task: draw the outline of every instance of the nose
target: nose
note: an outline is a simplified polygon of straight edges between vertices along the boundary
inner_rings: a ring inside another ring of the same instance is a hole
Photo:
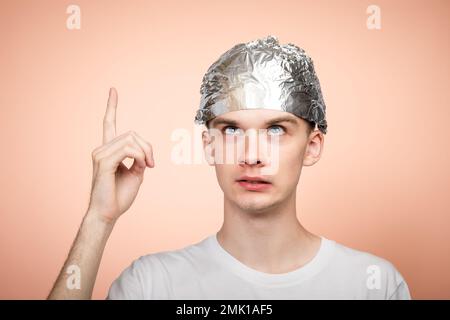
[[[266,165],[267,161],[267,154],[266,150],[267,146],[264,141],[263,135],[258,135],[255,130],[248,130],[243,139],[241,139],[244,145],[240,144],[238,148],[238,164],[243,167],[247,166],[251,166],[262,167]]]

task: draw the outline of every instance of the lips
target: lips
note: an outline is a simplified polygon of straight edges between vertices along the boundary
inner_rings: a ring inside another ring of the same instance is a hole
[[[269,182],[257,180],[256,181],[248,180],[237,180],[240,182],[247,182],[252,184],[256,184],[261,183],[268,184]]]
[[[245,176],[243,176],[236,180],[240,186],[249,191],[262,191],[267,189],[271,187],[271,183],[267,180],[264,178],[259,176],[255,177]]]
[[[240,182],[242,181],[250,183],[270,183],[268,180],[261,176],[242,176],[236,181]]]

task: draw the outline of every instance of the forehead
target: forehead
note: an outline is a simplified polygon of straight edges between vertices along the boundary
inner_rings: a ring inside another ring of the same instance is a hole
[[[210,122],[210,126],[213,127],[218,126],[222,124],[238,125],[244,127],[261,127],[268,124],[275,123],[279,123],[283,122],[292,125],[300,125],[301,119],[293,114],[289,112],[277,110],[259,109],[247,109],[243,110],[239,110],[235,111],[227,112],[214,118]]]

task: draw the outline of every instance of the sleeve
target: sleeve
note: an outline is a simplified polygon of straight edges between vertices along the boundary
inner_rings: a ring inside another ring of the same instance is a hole
[[[408,286],[405,280],[400,272],[391,263],[390,282],[387,298],[387,299],[392,300],[411,300],[411,297]]]
[[[144,299],[143,281],[142,272],[142,257],[133,262],[130,266],[125,269],[120,275],[112,284],[109,290],[106,300],[140,300]]]
[[[398,286],[396,288],[394,292],[390,295],[389,300],[411,300],[411,297],[407,283],[403,280],[402,280]]]

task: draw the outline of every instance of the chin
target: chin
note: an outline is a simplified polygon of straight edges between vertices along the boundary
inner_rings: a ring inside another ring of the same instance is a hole
[[[260,197],[260,195],[257,195],[252,198],[244,196],[239,197],[239,199],[236,199],[235,204],[242,210],[247,211],[250,213],[263,213],[268,210],[275,206],[276,202],[272,199],[267,199],[269,198],[264,199],[264,197]]]

